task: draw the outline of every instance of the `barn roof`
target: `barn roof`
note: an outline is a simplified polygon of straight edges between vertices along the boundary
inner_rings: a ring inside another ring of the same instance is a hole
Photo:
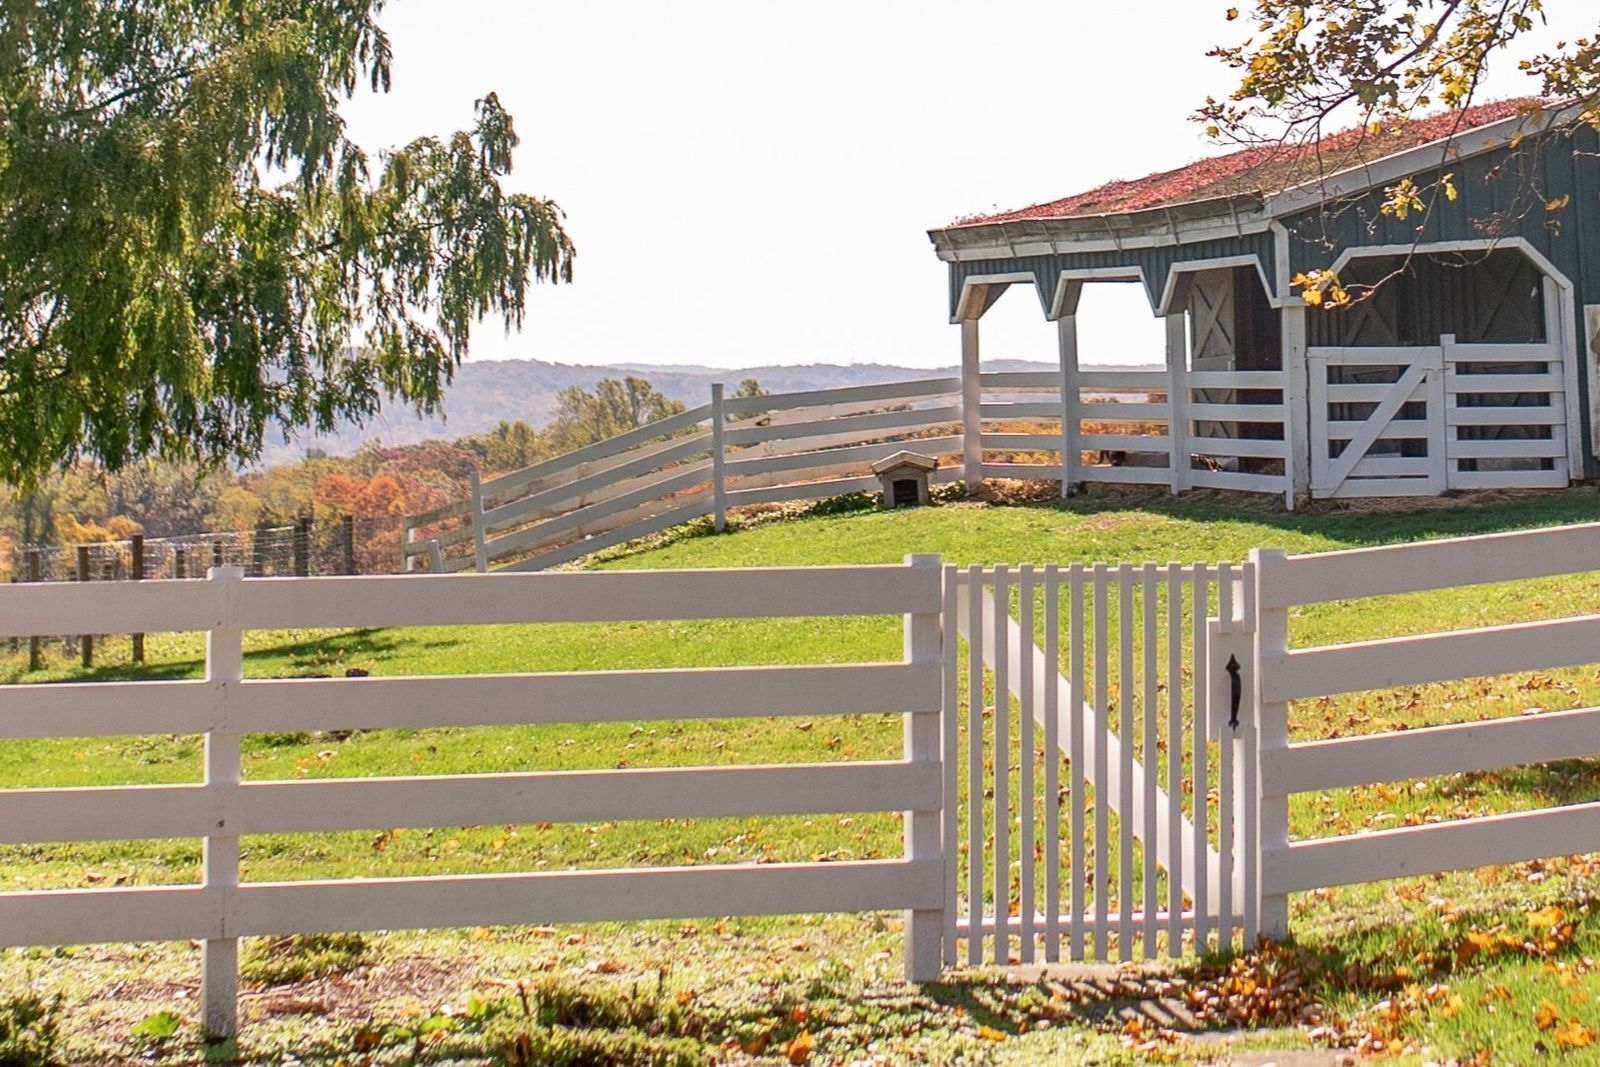
[[[1517,98],[1475,105],[1461,111],[1447,111],[1387,126],[1375,131],[1362,126],[1342,131],[1308,144],[1256,146],[1201,160],[1177,169],[1157,173],[1133,180],[1113,181],[1082,193],[1003,212],[959,218],[946,230],[1028,220],[1078,219],[1118,215],[1208,201],[1246,197],[1263,198],[1296,186],[1440,140],[1464,136],[1470,131],[1538,110],[1541,102],[1533,98]]]

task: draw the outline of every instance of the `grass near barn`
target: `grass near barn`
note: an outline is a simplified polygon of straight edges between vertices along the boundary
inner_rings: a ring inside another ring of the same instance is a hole
[[[399,934],[257,946],[244,1053],[270,1063],[291,1047],[302,1062],[429,1062],[495,1054],[511,1062],[697,1062],[697,1057],[851,1060],[964,1057],[970,1061],[1205,1059],[1219,1046],[1152,1027],[1093,1021],[1128,999],[1209,991],[1208,1023],[1259,1027],[1244,1044],[1378,1043],[1444,1060],[1522,1063],[1544,1054],[1577,1062],[1600,1049],[1600,915],[1600,865],[1580,859],[1310,894],[1293,901],[1298,947],[1096,992],[975,979],[916,993],[895,985],[901,940],[896,916]],[[714,567],[899,561],[907,552],[939,552],[952,563],[1242,559],[1253,545],[1310,551],[1600,519],[1600,495],[1577,491],[1368,512],[1324,508],[1292,517],[1236,498],[1100,492],[1064,505],[954,505],[893,515],[835,507],[717,537],[683,536],[599,562],[604,567]],[[898,659],[898,618],[260,633],[246,635],[247,676],[497,672]],[[255,735],[244,742],[248,779],[880,758],[898,754],[897,717]],[[250,838],[245,842],[244,877],[250,880],[867,856],[899,849],[896,817],[689,820],[569,826],[538,825]],[[199,955],[187,945],[11,952],[0,965],[3,992],[66,996],[58,1014],[72,1055],[177,1061],[199,1055],[192,1024]],[[1600,798],[1600,769],[1587,760],[1496,773],[1470,774],[1296,798],[1292,830],[1310,836]],[[1600,575],[1307,607],[1290,624],[1297,646],[1600,611]],[[1600,674],[1590,668],[1328,699],[1291,709],[1297,739],[1600,704]],[[0,782],[8,787],[192,781],[201,775],[198,738],[146,737],[13,743],[0,750]],[[13,888],[196,881],[198,841],[0,848],[0,877]],[[198,675],[197,635],[151,635],[147,665],[128,665],[125,639],[101,641],[94,678]],[[0,683],[81,677],[56,647],[47,671],[28,675],[24,658],[0,653]],[[7,1019],[0,1013],[0,1061],[6,1056]]]

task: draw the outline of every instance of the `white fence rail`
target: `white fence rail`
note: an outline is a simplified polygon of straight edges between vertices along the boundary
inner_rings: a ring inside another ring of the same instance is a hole
[[[1031,420],[1055,424],[1041,432],[984,432],[982,445],[984,452],[1053,452],[1054,461],[983,461],[985,477],[1058,479],[1069,485],[1091,482],[1169,486],[1175,493],[1191,488],[1221,488],[1291,496],[1284,373],[1275,371],[1188,372],[1175,377],[1169,370],[1103,371],[1079,370],[1065,391],[1059,374],[1031,372],[983,373],[983,420]]]
[[[156,581],[124,586],[0,585],[0,636],[104,627],[154,632],[204,630],[207,634],[205,680],[0,686],[0,738],[72,737],[159,733],[204,735],[204,781],[179,785],[0,789],[0,840],[10,843],[198,837],[203,840],[203,882],[193,885],[0,892],[0,945],[194,939],[204,942],[204,1024],[214,1034],[235,1030],[238,937],[327,931],[754,914],[905,909],[907,916],[906,972],[919,981],[938,976],[943,926],[941,716],[943,702],[942,572],[936,557],[914,557],[904,566],[695,572],[243,580],[239,569],[216,569],[206,582]],[[904,615],[902,662],[478,676],[268,680],[243,678],[242,631],[269,628],[859,615]],[[785,863],[268,883],[240,881],[241,835],[505,823],[857,812],[905,812],[905,853],[900,858],[828,863]],[[323,780],[242,781],[240,736],[255,732],[878,713],[905,715],[904,757],[896,761]]]
[[[976,443],[966,439],[961,379],[943,378],[728,399],[716,385],[710,403],[565,455],[476,485],[469,498],[406,518],[403,557],[409,570],[541,570],[705,516],[721,530],[729,508],[821,499],[879,488],[870,465],[905,448],[936,458],[935,483],[994,478],[1057,480],[1066,490],[1086,482],[1163,485],[1176,492],[1199,486],[1290,495],[1283,374],[1276,372],[1198,372],[1181,375],[1179,414],[1173,416],[1173,376],[1167,371],[1089,371],[1077,372],[1070,386],[1055,372],[982,373]]]
[[[0,586],[0,636],[81,629],[208,632],[205,680],[0,687],[0,738],[80,737],[135,733],[204,734],[205,781],[180,785],[0,790],[0,842],[197,837],[204,839],[204,882],[192,886],[0,892],[0,944],[196,938],[205,941],[205,1024],[218,1033],[233,1028],[238,937],[311,931],[813,911],[906,910],[908,975],[931,979],[943,964],[1095,958],[1126,960],[1234,947],[1287,931],[1289,892],[1600,849],[1600,804],[1591,803],[1293,842],[1288,832],[1291,794],[1600,753],[1600,708],[1289,744],[1288,702],[1341,693],[1600,662],[1600,614],[1295,649],[1288,644],[1289,611],[1299,605],[1600,570],[1600,524],[1298,557],[1257,549],[1248,563],[940,567],[936,557],[911,557],[905,566],[669,572],[249,580],[223,569],[204,582]],[[240,835],[510,822],[844,812],[904,812],[905,854],[884,860],[279,883],[239,882]],[[450,677],[244,680],[240,633],[253,629],[891,614],[905,618],[900,662]],[[904,715],[903,758],[876,762],[303,781],[241,781],[240,735],[267,731],[880,713]]]
[[[1258,549],[1256,662],[1261,771],[1260,809],[1263,928],[1280,934],[1287,926],[1287,893],[1329,886],[1451,871],[1600,849],[1600,804],[1588,803],[1291,842],[1288,833],[1288,803],[1292,794],[1600,754],[1600,709],[1594,708],[1289,744],[1288,701],[1338,694],[1600,662],[1600,614],[1292,649],[1288,640],[1288,612],[1297,605],[1579,573],[1600,569],[1600,525],[1586,525],[1299,557]]]

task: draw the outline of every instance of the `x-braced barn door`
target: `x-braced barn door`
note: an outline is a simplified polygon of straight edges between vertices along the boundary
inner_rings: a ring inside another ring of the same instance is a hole
[[[1227,371],[1235,369],[1237,354],[1235,311],[1234,275],[1231,269],[1200,271],[1194,275],[1190,290],[1189,309],[1191,313],[1191,369],[1197,371]],[[1237,437],[1237,423],[1196,421],[1195,434],[1201,437]],[[1202,403],[1231,404],[1236,398],[1233,390],[1195,390],[1195,401]]]
[[[1377,347],[1316,348],[1308,349],[1312,495],[1318,498],[1431,495],[1446,489],[1446,423],[1444,365],[1441,347]]]

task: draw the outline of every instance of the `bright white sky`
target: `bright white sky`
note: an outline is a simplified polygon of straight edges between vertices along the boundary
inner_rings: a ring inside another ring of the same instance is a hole
[[[493,89],[514,115],[522,140],[512,187],[554,197],[564,207],[578,251],[576,282],[535,292],[526,327],[509,338],[491,321],[474,337],[473,358],[536,358],[568,363],[646,362],[737,367],[770,363],[877,362],[933,367],[959,361],[958,331],[947,323],[945,267],[935,257],[925,231],[961,215],[1062,197],[1105,182],[1177,166],[1213,152],[1187,117],[1206,96],[1230,89],[1228,73],[1204,51],[1239,34],[1215,0],[805,0],[393,0],[384,19],[395,49],[393,92],[358,98],[349,108],[354,134],[369,150],[469,125],[473,100]],[[1162,330],[1133,286],[1089,286],[1079,319],[1085,363],[1142,363],[1160,360]],[[1031,291],[1014,287],[984,319],[984,357],[1055,360],[1054,334]],[[1591,0],[1551,0],[1551,25],[1533,44],[1594,31]],[[1535,89],[1506,62],[1481,98]]]

